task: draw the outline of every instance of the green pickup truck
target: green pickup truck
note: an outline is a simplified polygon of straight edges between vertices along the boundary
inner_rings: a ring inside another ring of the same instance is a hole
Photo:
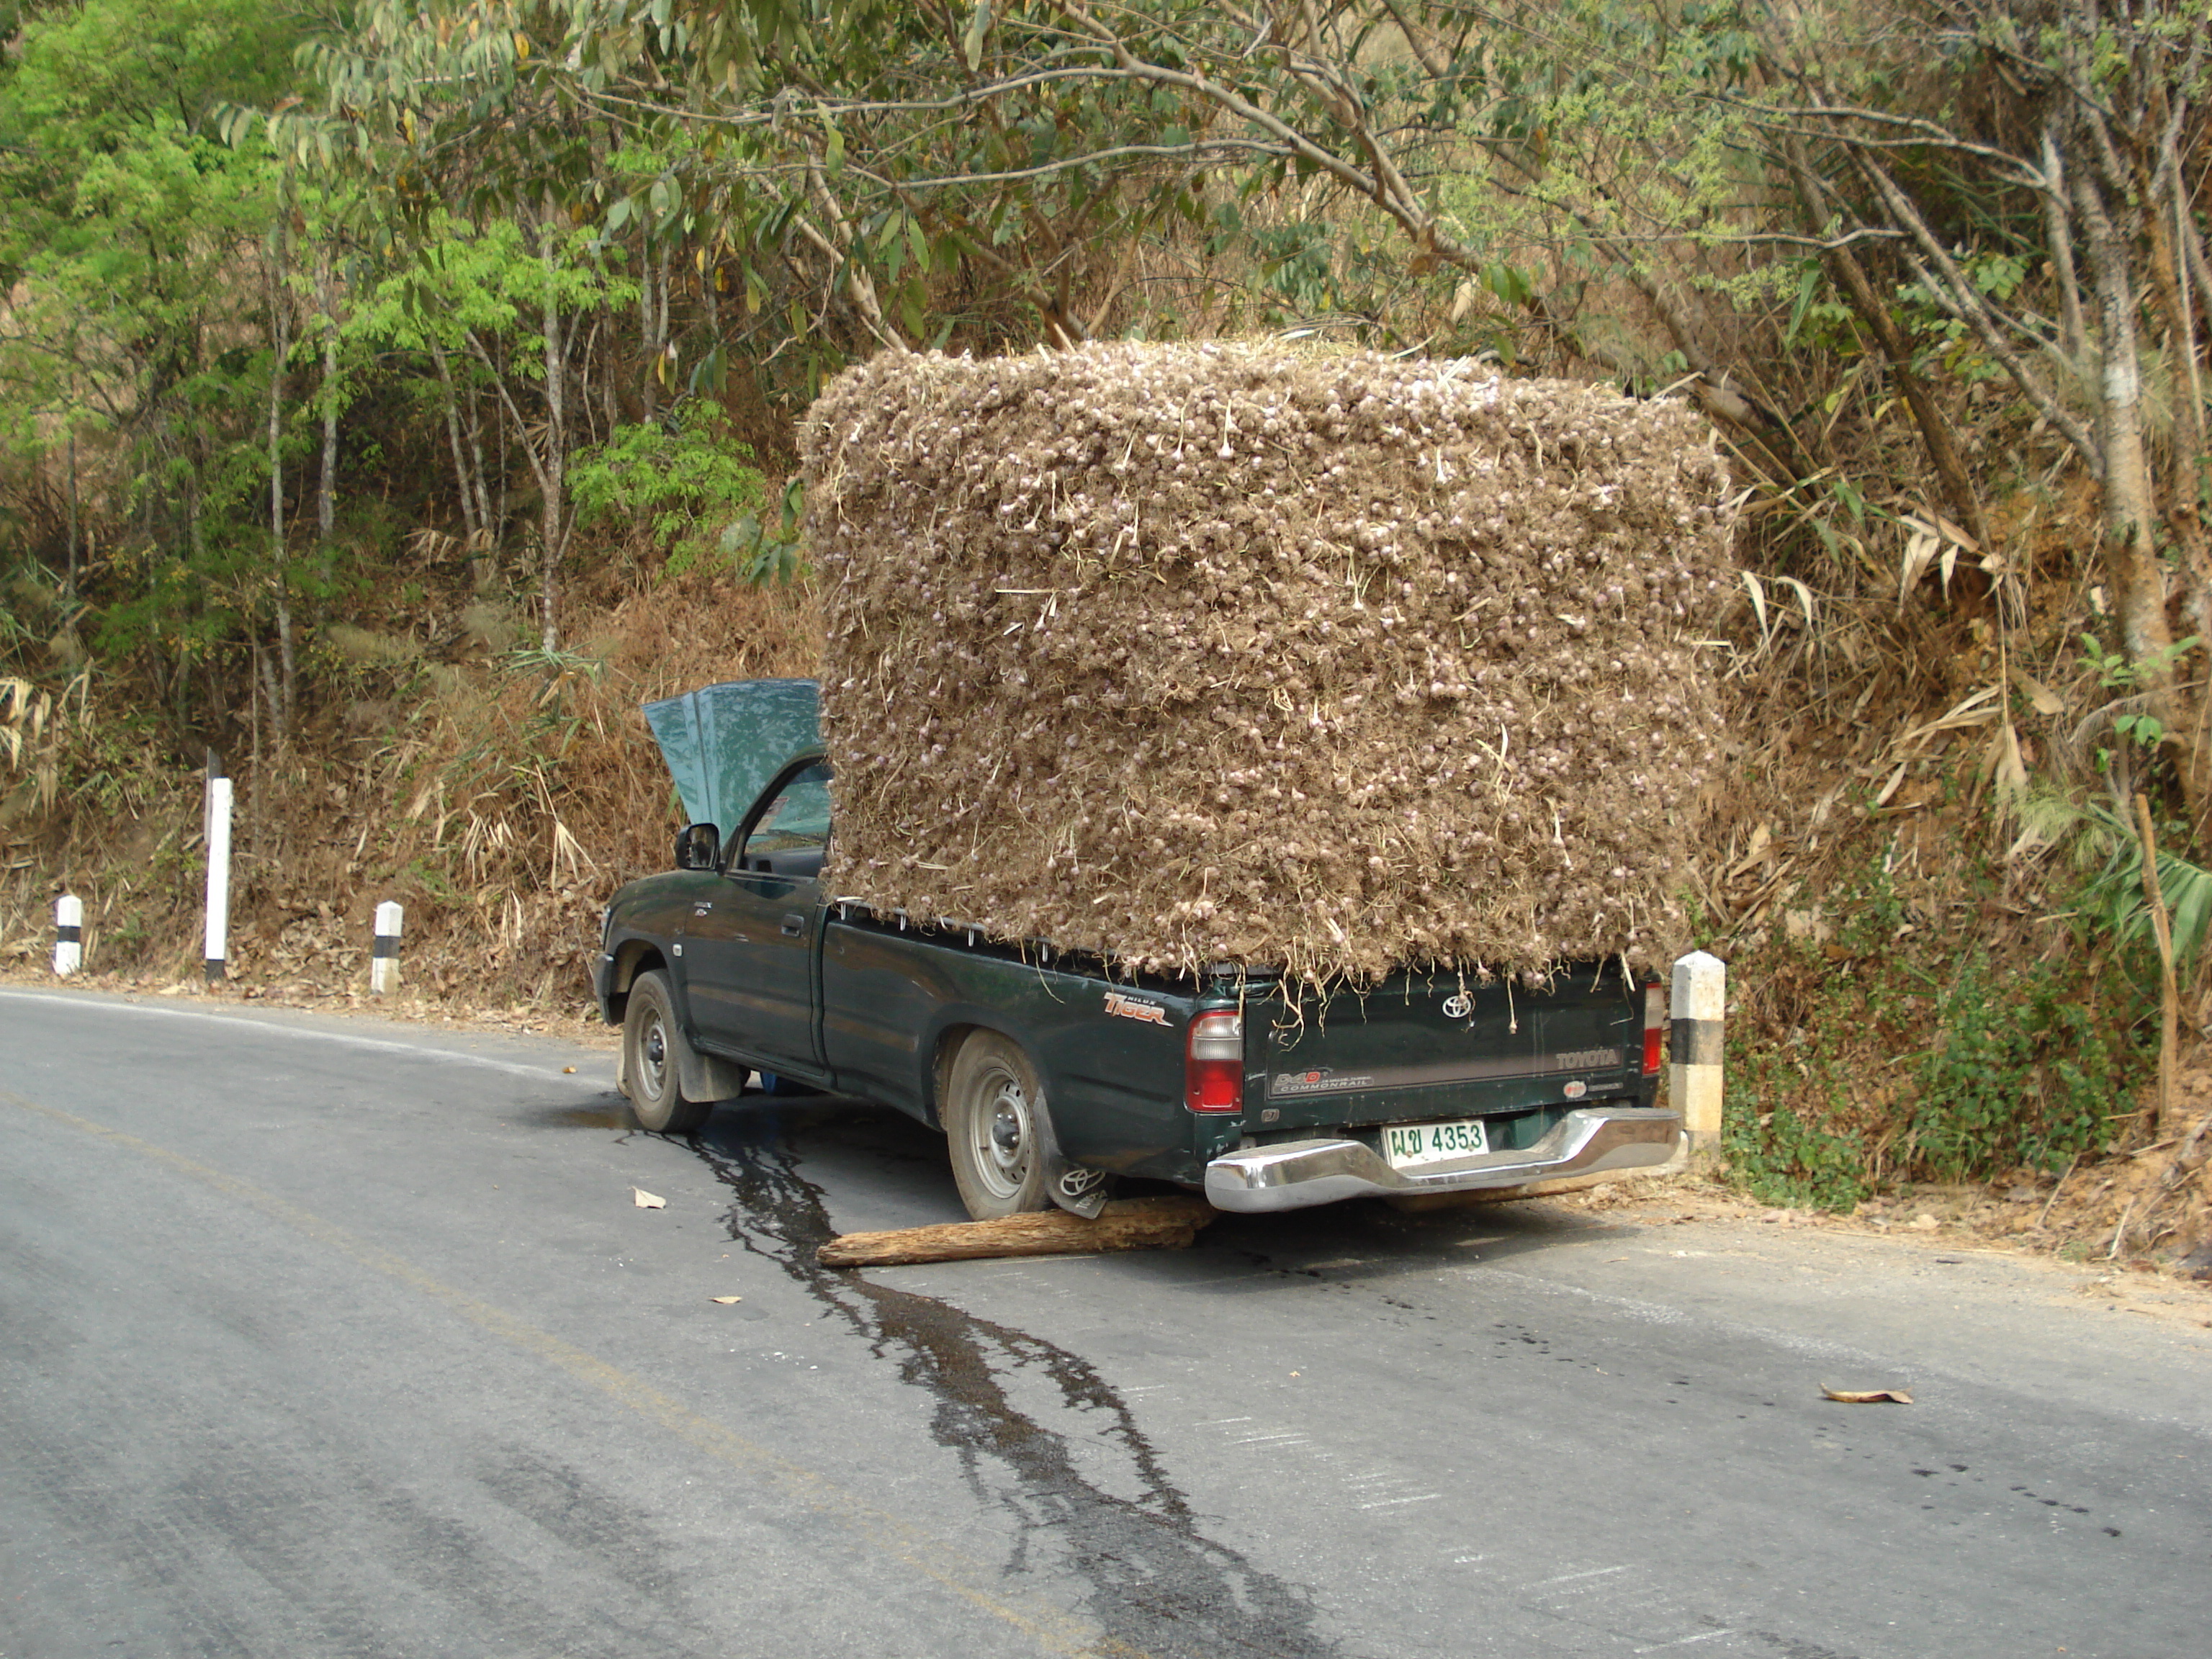
[[[823,888],[833,794],[812,681],[767,679],[710,687],[646,708],[691,822],[676,839],[676,869],[626,884],[608,906],[594,979],[604,1018],[623,1029],[622,1088],[646,1128],[688,1133],[759,1072],[773,1087],[830,1090],[889,1103],[945,1132],[960,1195],[979,1220],[1051,1206],[1095,1214],[1116,1176],[1178,1182],[1231,1212],[1281,1211],[1355,1197],[1437,1194],[1663,1163],[1677,1144],[1679,1115],[1656,1107],[1664,991],[1613,960],[1564,968],[1544,988],[1421,971],[1326,994],[1247,965],[1226,965],[1192,979],[1134,976],[1040,940],[996,940],[957,919],[880,915]]]

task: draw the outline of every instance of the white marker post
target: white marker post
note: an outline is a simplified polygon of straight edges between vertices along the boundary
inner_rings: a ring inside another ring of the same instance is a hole
[[[1699,950],[1678,959],[1673,969],[1669,1089],[1674,1107],[1682,1115],[1687,1150],[1692,1153],[1717,1151],[1723,1126],[1723,1052],[1726,984],[1726,965],[1711,954]]]
[[[55,908],[55,941],[52,971],[58,976],[68,976],[80,970],[82,963],[82,902],[74,895],[64,895],[57,899]]]
[[[226,972],[233,796],[233,782],[228,778],[217,776],[207,781],[207,885],[205,921],[205,977],[210,985],[222,981]]]
[[[377,906],[374,917],[369,989],[374,995],[386,995],[396,988],[399,980],[399,945],[404,919],[403,907],[396,902],[386,901]]]

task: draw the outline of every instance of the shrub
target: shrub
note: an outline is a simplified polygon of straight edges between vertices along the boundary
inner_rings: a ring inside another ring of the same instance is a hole
[[[753,452],[729,434],[726,420],[709,406],[694,403],[678,405],[659,422],[616,426],[605,443],[578,457],[569,477],[581,523],[600,523],[628,518],[667,555],[667,571],[680,574],[703,557],[720,556],[726,530],[759,509],[765,495],[765,477],[750,463]]]

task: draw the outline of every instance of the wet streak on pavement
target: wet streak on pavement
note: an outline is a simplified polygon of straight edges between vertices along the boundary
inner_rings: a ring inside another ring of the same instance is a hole
[[[991,1465],[1013,1478],[1015,1509],[1028,1517],[1027,1533],[1047,1533],[1066,1551],[1067,1563],[1091,1588],[1083,1611],[1108,1633],[1103,1651],[1194,1659],[1237,1652],[1302,1659],[1338,1651],[1315,1627],[1315,1611],[1304,1592],[1202,1535],[1191,1510],[1126,1404],[1090,1362],[1059,1346],[929,1297],[819,1266],[816,1251],[833,1236],[819,1188],[799,1174],[799,1150],[787,1135],[786,1114],[765,1111],[718,1127],[714,1139],[689,1143],[736,1197],[724,1219],[733,1241],[777,1266],[897,1369],[901,1382],[927,1390],[933,1401],[932,1437],[957,1456],[971,1490],[988,1505],[1007,1501],[991,1484]],[[1117,1496],[1080,1471],[1066,1438],[1026,1413],[1009,1394],[1009,1378],[1023,1372],[1047,1379],[1068,1410],[1109,1418],[1104,1435],[1127,1452],[1140,1495]],[[1031,1566],[1025,1533],[1008,1568],[1018,1573]]]

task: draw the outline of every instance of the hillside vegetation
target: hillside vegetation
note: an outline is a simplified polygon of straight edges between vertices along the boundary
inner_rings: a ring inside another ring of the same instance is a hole
[[[201,777],[214,750],[240,798],[234,979],[270,993],[358,986],[375,901],[407,902],[415,982],[456,998],[575,1008],[597,908],[620,879],[661,863],[674,809],[634,711],[640,699],[717,677],[808,670],[818,628],[793,473],[793,422],[830,374],[880,349],[975,350],[1267,333],[1462,357],[1697,402],[1745,489],[1741,596],[1706,652],[1729,705],[1724,775],[1685,903],[1734,981],[1729,1167],[1768,1200],[1845,1207],[1901,1179],[2096,1190],[2112,1254],[2177,1255],[2203,1240],[2206,1143],[2184,1057],[2206,1028],[2212,552],[2207,546],[2207,1],[1934,0],[1841,8],[1611,0],[1534,4],[893,5],[859,0],[379,0],[310,14],[254,0],[38,0],[0,6],[0,950],[28,969],[44,958],[53,894],[84,896],[92,969],[170,982],[196,972]]]

